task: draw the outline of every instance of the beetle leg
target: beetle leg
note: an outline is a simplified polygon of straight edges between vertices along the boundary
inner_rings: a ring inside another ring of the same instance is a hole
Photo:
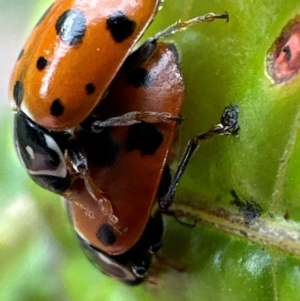
[[[106,197],[103,191],[99,187],[95,185],[93,180],[90,176],[88,170],[88,165],[86,157],[81,148],[75,139],[70,138],[68,142],[67,150],[68,158],[70,159],[72,166],[77,173],[74,175],[83,179],[85,184],[86,189],[91,196],[99,205],[104,215],[107,216],[109,222],[118,232],[123,233],[127,229],[121,229],[118,225],[119,219],[114,215],[112,205],[110,201]],[[63,195],[66,199],[67,198],[71,200],[74,199],[71,192],[67,190]]]
[[[130,71],[142,65],[145,61],[149,59],[155,51],[157,47],[157,41],[158,39],[167,37],[172,35],[179,31],[184,30],[190,26],[201,23],[214,21],[216,19],[226,19],[227,23],[229,20],[229,16],[227,12],[220,14],[210,13],[200,16],[194,18],[186,21],[179,21],[175,23],[163,30],[159,32],[153,37],[149,39],[127,57],[119,71],[119,73],[125,73]]]
[[[103,121],[96,120],[91,123],[90,126],[91,131],[95,133],[102,131],[104,127],[121,126],[127,126],[142,122],[142,121],[150,123],[167,122],[174,121],[178,123],[182,122],[182,117],[178,116],[173,116],[167,112],[141,111],[132,111],[120,116],[110,118]]]
[[[163,172],[161,178],[160,184],[157,193],[157,198],[160,202],[161,201],[168,191],[169,188],[172,181],[171,173],[170,168],[168,164],[165,164]],[[183,220],[183,218],[186,218],[185,213],[180,209],[175,209],[177,210],[166,208],[160,208],[162,212],[166,215],[168,215],[173,217],[182,225],[191,228],[195,227],[197,221],[193,220],[191,221],[193,222]]]
[[[90,174],[86,173],[82,175],[85,183],[86,188],[89,193],[93,198],[99,205],[103,214],[107,216],[113,227],[120,231],[116,225],[118,224],[119,220],[114,214],[113,212],[113,208],[111,202],[106,197],[104,193],[99,187],[95,185],[93,179],[88,175]]]
[[[178,21],[160,32],[157,33],[154,37],[150,38],[150,41],[155,40],[156,40],[170,36],[176,33],[176,32],[184,30],[193,25],[206,22],[211,22],[215,20],[216,19],[226,19],[226,22],[230,21],[229,20],[229,13],[225,12],[221,14],[210,13],[200,16],[194,18],[186,21]]]
[[[100,206],[101,210],[105,216],[107,216],[109,222],[113,227],[113,228],[121,234],[122,234],[127,231],[127,228],[123,228],[119,225],[119,221],[118,217],[114,214],[112,204],[110,200],[106,197],[104,193],[99,187],[95,185],[93,179],[88,175],[90,174],[86,173],[83,176],[86,188],[89,193],[98,204]]]
[[[165,211],[170,207],[173,201],[177,186],[187,166],[192,155],[195,151],[200,141],[213,137],[217,135],[236,135],[239,129],[238,120],[238,109],[237,105],[230,104],[232,105],[226,107],[221,118],[221,122],[213,127],[208,131],[192,138],[189,142],[177,169],[171,181],[166,193],[161,197],[159,199],[159,205],[162,210]]]
[[[79,173],[84,173],[88,170],[88,166],[86,157],[80,146],[74,138],[70,137],[67,146],[67,155],[75,171]]]
[[[83,179],[85,187],[87,191],[93,199],[99,206],[102,212],[107,218],[109,223],[115,230],[121,234],[122,234],[128,229],[120,227],[118,217],[114,214],[112,205],[109,199],[105,195],[103,191],[97,186],[94,183],[93,179],[89,175],[88,171],[76,174],[72,176]],[[62,193],[62,196],[70,201],[80,203],[80,200],[77,199],[75,194],[70,190],[66,190],[66,191]]]

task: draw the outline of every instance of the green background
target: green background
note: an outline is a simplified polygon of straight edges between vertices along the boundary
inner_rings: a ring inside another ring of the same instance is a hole
[[[295,0],[232,1],[166,0],[164,6],[147,32],[148,37],[179,19],[187,19],[210,11],[230,13],[230,22],[226,24],[221,20],[193,27],[169,39],[176,42],[180,52],[183,73],[186,84],[186,99],[182,113],[185,119],[180,132],[180,152],[191,137],[208,129],[218,121],[224,107],[232,102],[240,104],[240,137],[218,137],[204,142],[194,156],[176,195],[175,206],[198,220],[198,226],[193,229],[183,227],[169,217],[165,218],[166,229],[163,242],[163,253],[179,265],[185,265],[185,272],[179,272],[159,260],[153,266],[148,281],[138,287],[128,287],[100,274],[84,257],[75,240],[58,196],[49,193],[36,186],[26,175],[16,157],[12,142],[12,116],[7,95],[8,78],[16,58],[29,32],[51,1],[15,0],[8,1],[0,0],[1,45],[0,50],[0,110],[1,118],[0,199],[0,300],[106,300],[224,300],[239,301],[300,300],[299,284],[300,278],[299,262],[300,246],[299,164],[299,75],[285,85],[273,85],[265,73],[265,63],[266,53],[284,26],[300,12],[300,3]],[[230,192],[233,188],[243,200],[255,200],[263,209],[263,215],[257,220],[246,226],[236,206],[231,203],[232,198]]]

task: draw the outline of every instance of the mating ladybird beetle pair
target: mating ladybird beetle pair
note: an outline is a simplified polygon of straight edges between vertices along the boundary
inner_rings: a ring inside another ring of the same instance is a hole
[[[69,215],[79,240],[88,257],[105,273],[128,283],[135,283],[143,279],[150,266],[152,254],[160,248],[163,229],[160,211],[152,212],[157,199],[161,211],[167,211],[172,202],[177,184],[199,140],[218,134],[231,134],[237,131],[237,109],[232,106],[226,109],[221,122],[206,133],[195,137],[191,140],[175,175],[171,178],[167,163],[168,154],[175,134],[176,124],[182,120],[179,116],[184,96],[184,84],[179,68],[177,51],[174,45],[160,43],[158,39],[172,34],[193,24],[211,21],[217,18],[228,19],[227,13],[217,15],[213,13],[184,22],[178,22],[147,41],[134,51],[134,47],[155,16],[160,4],[160,0],[137,0],[133,5],[127,0],[57,0],[50,6],[36,26],[20,54],[10,81],[12,105],[16,112],[14,119],[14,141],[19,158],[31,178],[41,186],[64,197]]]

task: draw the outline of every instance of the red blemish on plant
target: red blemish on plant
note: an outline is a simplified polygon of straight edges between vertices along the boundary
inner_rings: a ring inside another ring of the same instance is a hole
[[[271,47],[267,56],[267,71],[269,76],[277,83],[282,83],[286,82],[290,80],[296,76],[300,67],[300,23],[299,19],[291,22],[284,28],[280,36],[276,40],[272,47]]]

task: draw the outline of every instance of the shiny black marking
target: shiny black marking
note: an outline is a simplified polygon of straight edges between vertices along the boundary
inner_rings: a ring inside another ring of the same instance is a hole
[[[24,54],[25,50],[24,52],[24,49],[22,49],[19,54],[17,60],[17,61],[21,59]]]
[[[36,65],[38,70],[41,71],[48,65],[48,63],[47,59],[46,59],[42,56],[38,58]]]
[[[66,178],[57,177],[49,175],[37,175],[31,174],[29,173],[30,178],[37,184],[47,190],[57,194],[61,194],[67,190],[70,186],[71,182],[71,178],[69,174],[67,174]]]
[[[47,10],[46,10],[37,23],[35,27],[36,27],[40,24],[42,23],[42,22],[48,14],[52,7],[54,3],[52,3]]]
[[[136,22],[128,18],[124,13],[120,11],[116,11],[108,18],[106,23],[107,27],[110,31],[113,38],[116,42],[121,42],[130,37],[133,33],[136,27]]]
[[[46,136],[50,134],[43,128],[34,123],[27,117],[22,113],[17,113],[14,118],[14,138],[18,145],[22,159],[27,169],[35,172],[41,170],[55,170],[59,167],[60,161],[59,154],[54,150],[49,147],[47,143]],[[34,158],[30,156],[26,148],[28,146],[31,148],[35,155]]]
[[[94,93],[95,92],[95,88],[94,84],[90,83],[88,83],[88,85],[87,83],[85,87],[87,95],[90,95]]]
[[[99,133],[88,133],[84,131],[78,134],[77,139],[82,146],[91,165],[99,167],[110,167],[116,162],[120,147],[114,140],[110,133],[108,129],[105,129]]]
[[[140,122],[142,123],[135,124],[131,126],[128,132],[125,143],[128,150],[131,151],[136,149],[140,151],[142,155],[150,155],[154,154],[161,144],[163,140],[163,136],[156,128],[154,124],[144,122]]]
[[[131,253],[129,254],[126,252],[120,255],[116,255],[116,256],[105,253],[96,248],[91,245],[79,235],[77,234],[77,238],[85,254],[90,261],[103,273],[126,283],[127,284],[136,284],[141,281],[133,272],[131,266],[132,259],[136,259],[136,254],[132,255]],[[140,255],[141,252],[137,254]]]
[[[64,12],[58,19],[55,25],[55,27],[57,34],[63,42],[69,45],[74,46],[82,43],[86,30],[86,19],[82,11],[75,9],[71,9]]]
[[[23,100],[24,94],[24,86],[22,81],[16,81],[16,82],[13,89],[13,97],[16,103],[17,107],[20,107]]]
[[[62,193],[70,186],[70,175],[67,173],[66,177],[62,177],[59,173],[55,173],[60,169],[61,160],[60,153],[48,144],[49,135],[49,131],[39,126],[33,122],[21,112],[14,115],[14,135],[15,145],[18,150],[19,157],[25,166],[29,175],[37,184],[46,189],[55,193]],[[57,132],[52,137],[55,142],[66,139],[65,134]],[[60,148],[60,144],[56,146]]]
[[[64,111],[64,107],[60,99],[55,99],[52,104],[50,108],[50,114],[55,117],[58,117],[62,115]]]
[[[107,224],[102,224],[104,225],[101,225],[96,234],[97,237],[102,244],[106,246],[114,244],[116,240],[116,236],[111,225]]]
[[[137,88],[140,87],[148,87],[152,85],[154,81],[154,79],[151,75],[147,69],[143,68],[138,68],[134,70],[127,73],[126,76],[126,82],[131,85]]]

